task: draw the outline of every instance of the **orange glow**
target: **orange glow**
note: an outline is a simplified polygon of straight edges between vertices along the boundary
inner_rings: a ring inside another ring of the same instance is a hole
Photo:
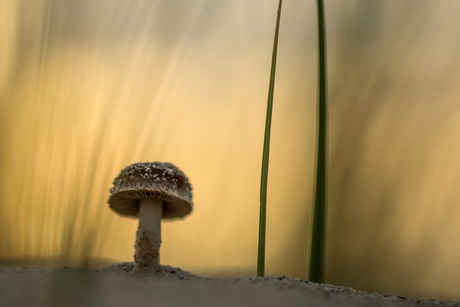
[[[186,173],[193,185],[195,209],[186,220],[163,223],[161,255],[162,263],[205,275],[254,276],[256,264],[260,169],[272,39],[277,2],[232,0],[221,4],[201,0],[179,7],[179,1],[84,1],[80,5],[64,1],[0,1],[0,168],[0,259],[47,258],[59,257],[78,265],[96,264],[97,260],[132,261],[137,221],[116,216],[106,204],[112,181],[122,168],[135,162],[171,161]],[[460,206],[460,133],[458,37],[458,2],[418,1],[415,12],[408,3],[369,4],[365,1],[334,1],[327,1],[326,12],[328,40],[330,122],[329,205],[326,281],[383,292],[460,298]],[[314,3],[286,2],[281,27],[271,146],[267,216],[267,274],[306,278],[314,165],[316,117],[316,21]]]

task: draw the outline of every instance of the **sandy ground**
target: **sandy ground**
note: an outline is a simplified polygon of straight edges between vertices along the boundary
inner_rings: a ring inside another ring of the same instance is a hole
[[[0,267],[0,307],[19,306],[130,306],[278,306],[437,306],[460,306],[460,303],[451,301],[430,300],[375,294],[324,284],[315,284],[303,280],[286,278],[282,276],[244,279],[223,279],[199,277],[177,268],[165,266],[158,270],[140,272],[133,270],[133,263],[117,263],[103,269],[62,268],[58,269],[41,269]]]

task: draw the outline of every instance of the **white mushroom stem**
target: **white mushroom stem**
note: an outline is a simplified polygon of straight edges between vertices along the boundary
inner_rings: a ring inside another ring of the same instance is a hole
[[[136,238],[135,249],[135,263],[138,268],[150,268],[159,266],[160,258],[159,253],[161,242],[161,224],[163,201],[155,198],[140,199],[139,218],[139,225]]]

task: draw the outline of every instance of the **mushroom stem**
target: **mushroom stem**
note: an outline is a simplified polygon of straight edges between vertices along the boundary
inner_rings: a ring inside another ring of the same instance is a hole
[[[161,222],[163,206],[163,201],[155,198],[148,198],[140,199],[139,218],[139,225],[136,238],[135,249],[135,263],[137,268],[150,268],[159,266],[160,259],[159,255],[159,251],[161,243]]]

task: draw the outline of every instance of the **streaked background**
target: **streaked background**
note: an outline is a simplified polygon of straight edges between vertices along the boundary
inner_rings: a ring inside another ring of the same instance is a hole
[[[186,220],[163,223],[162,263],[207,276],[254,276],[256,266],[260,168],[271,52],[277,1],[255,0],[231,0],[225,1],[187,0],[0,0],[0,258],[5,263],[96,266],[116,261],[132,261],[137,221],[119,217],[108,209],[106,202],[112,181],[122,168],[137,161],[171,161],[191,178],[194,189],[195,210]],[[460,300],[460,70],[459,1],[450,0],[360,1],[326,0],[329,91],[329,194],[326,282],[384,293]],[[306,278],[314,168],[316,116],[316,1],[285,1],[283,6],[272,132],[267,225],[266,274]]]

